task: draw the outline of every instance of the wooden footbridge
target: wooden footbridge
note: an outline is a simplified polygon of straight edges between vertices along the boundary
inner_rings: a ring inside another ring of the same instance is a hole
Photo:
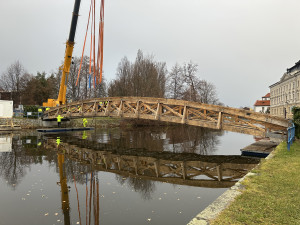
[[[84,165],[90,165],[93,170],[111,172],[126,177],[133,177],[137,178],[176,184],[192,186],[216,188],[225,188],[233,186],[237,180],[243,177],[247,172],[255,167],[259,163],[259,159],[236,156],[207,156],[190,153],[153,152],[142,149],[123,149],[109,144],[99,143],[88,140],[83,140],[79,139],[75,140],[69,136],[65,138],[62,136],[62,142],[57,149],[56,139],[49,137],[44,140],[44,147],[51,149],[56,149],[70,159]]]
[[[210,128],[215,129],[222,129],[230,131],[249,134],[259,136],[265,136],[267,132],[278,131],[286,133],[288,125],[288,120],[281,118],[251,111],[227,107],[216,105],[212,105],[195,102],[181,100],[143,97],[110,97],[102,98],[92,99],[71,103],[50,109],[44,113],[43,120],[53,120],[59,115],[70,119],[84,117],[102,117],[106,116],[113,117],[136,118],[169,122]]]

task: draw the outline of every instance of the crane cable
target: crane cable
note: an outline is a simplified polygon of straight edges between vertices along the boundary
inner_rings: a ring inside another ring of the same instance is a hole
[[[87,26],[86,31],[84,42],[82,53],[80,65],[77,78],[76,85],[77,87],[78,82],[81,69],[82,65],[82,64],[84,53],[86,41],[88,30],[90,18],[91,11],[92,5],[91,3],[89,13]]]
[[[102,80],[103,61],[103,50],[104,28],[104,0],[101,0],[100,13],[99,33],[98,49],[97,66],[98,71],[99,75],[99,78],[98,83],[100,84]]]
[[[96,60],[95,53],[95,32],[96,34],[95,29],[95,20],[96,20],[95,16],[96,10],[95,12],[96,7],[96,3],[95,0],[94,1],[94,10],[93,10],[94,12],[93,17],[94,21],[93,26],[94,24],[93,31],[94,31],[93,34],[94,34],[93,37],[93,76],[94,88],[96,87],[95,78],[95,71],[96,73],[95,69],[96,71],[95,65],[96,67],[95,60]]]
[[[90,10],[89,13],[86,31],[83,48],[82,53],[81,60],[76,83],[76,87],[78,84],[79,78],[81,70],[86,42],[87,35],[89,27],[91,14],[92,14],[91,29],[91,39],[90,48],[89,77],[89,86],[90,86],[92,70],[92,61],[93,63],[93,77],[94,89],[96,86],[96,84],[100,84],[102,82],[103,62],[103,50],[104,28],[104,0],[101,0],[100,9],[100,16],[99,29],[97,59],[95,53],[96,41],[95,34],[96,34],[95,30],[96,26],[95,22],[96,18],[95,19],[96,9],[96,0],[91,0]]]

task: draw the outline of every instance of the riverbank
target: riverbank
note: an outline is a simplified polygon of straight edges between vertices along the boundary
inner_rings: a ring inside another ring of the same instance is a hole
[[[172,124],[164,122],[147,120],[135,119],[129,119],[109,117],[97,117],[93,118],[87,118],[87,126],[99,128],[104,128],[127,127],[131,127],[152,126],[178,126],[178,124]],[[26,118],[19,117],[21,118],[13,118],[13,122],[14,126],[20,126],[22,130],[23,129],[35,129],[44,128],[43,123],[41,119],[36,119]],[[82,118],[77,118],[66,122],[62,121],[62,127],[83,127]],[[9,119],[0,119],[0,126],[8,124],[9,125],[11,124],[11,120]],[[56,124],[55,121],[54,124]]]
[[[241,182],[244,187],[241,194],[231,203],[229,207],[222,212],[217,218],[209,223],[214,225],[221,224],[300,224],[300,193],[299,189],[300,185],[300,142],[296,141],[292,146],[290,151],[287,151],[287,146],[285,142],[281,143],[272,154],[274,154],[271,160],[263,160],[257,169],[253,170],[254,176],[249,176]]]
[[[122,119],[118,118],[103,117],[100,117],[96,118],[87,118],[88,124],[87,122],[87,126],[95,127],[100,128],[105,128],[120,127],[122,123],[121,124]],[[22,131],[24,129],[36,129],[43,128],[43,123],[41,119],[21,118],[13,118],[13,124],[21,127]],[[83,127],[82,119],[75,119],[66,122],[62,122],[62,127]],[[0,125],[11,124],[10,119],[0,119]]]

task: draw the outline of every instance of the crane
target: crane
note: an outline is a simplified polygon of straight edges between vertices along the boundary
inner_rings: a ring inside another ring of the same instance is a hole
[[[70,71],[70,67],[72,62],[72,55],[74,46],[74,42],[76,29],[78,19],[79,11],[81,0],[75,0],[74,7],[69,35],[68,42],[67,40],[65,52],[64,63],[62,67],[62,75],[60,83],[60,87],[58,97],[57,99],[48,99],[48,101],[43,103],[44,108],[45,107],[54,107],[60,105],[66,104],[66,92],[68,80],[68,76]]]

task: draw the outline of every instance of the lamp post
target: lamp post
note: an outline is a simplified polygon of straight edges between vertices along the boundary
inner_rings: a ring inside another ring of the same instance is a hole
[[[283,111],[284,115],[285,120],[286,119],[287,109],[289,101],[287,99],[287,94],[285,94],[285,100],[284,113]]]

